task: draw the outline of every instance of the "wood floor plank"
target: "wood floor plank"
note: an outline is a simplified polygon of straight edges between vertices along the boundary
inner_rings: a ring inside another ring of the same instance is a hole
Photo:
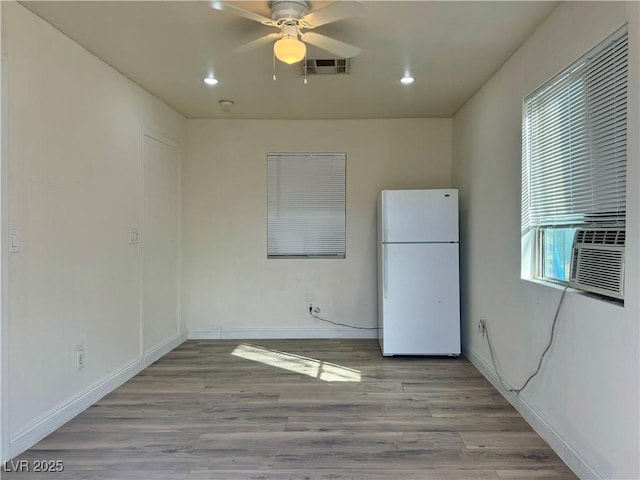
[[[313,417],[309,416],[290,416],[286,426],[286,431],[399,431],[407,432],[446,431],[485,431],[491,428],[502,431],[527,431],[531,427],[520,417],[485,417],[481,415],[453,417],[427,417],[399,419],[393,416],[385,416],[371,417],[358,415],[345,418],[330,416]]]
[[[365,433],[343,432],[283,432],[275,436],[271,434],[257,435],[253,433],[244,433],[220,435],[209,433],[201,435],[197,444],[204,446],[225,446],[229,447],[242,446],[248,449],[258,449],[263,448],[267,445],[274,448],[279,452],[289,452],[304,453],[309,451],[332,450],[363,452],[370,452],[383,451],[390,448],[398,448],[413,449],[420,448],[461,450],[465,447],[458,434],[453,432],[428,432],[410,435],[400,432],[369,432]]]
[[[14,460],[63,460],[65,472],[53,474],[3,473],[2,479],[164,480],[257,479],[459,480],[574,479],[574,475],[479,372],[465,358],[381,357],[376,340],[197,340],[184,343]]]
[[[568,468],[540,469],[532,468],[534,469],[502,470],[504,469],[496,470],[499,480],[521,480],[525,479],[530,480],[572,480],[577,477]]]
[[[164,471],[142,470],[128,470],[118,471],[110,469],[111,470],[84,470],[64,471],[60,473],[42,473],[24,472],[8,474],[4,473],[1,479],[9,478],[19,480],[119,480],[185,480],[189,474],[189,471]],[[215,478],[226,478],[224,477],[212,477]]]
[[[511,449],[515,448],[530,449],[544,449],[549,447],[541,437],[532,431],[516,432],[493,432],[485,431],[483,432],[460,432],[460,436],[467,449]]]
[[[449,405],[445,406],[441,405],[434,405],[433,403],[429,403],[428,409],[433,417],[464,417],[476,415],[481,415],[485,417],[520,417],[520,415],[511,405],[462,405]]]
[[[383,450],[354,452],[350,450],[340,450],[328,451],[318,450],[311,452],[277,454],[275,461],[275,467],[291,467],[297,465],[303,465],[311,470],[332,464],[334,468],[351,469],[375,468],[384,469],[389,469],[401,464],[403,469],[436,468],[445,469],[494,469],[502,467],[515,469],[519,468],[547,466],[562,468],[564,464],[553,454],[546,450],[531,450],[524,452],[517,450],[468,451],[455,449],[405,449],[396,447],[392,448],[387,447]]]
[[[195,470],[190,473],[186,480],[210,480],[214,479],[237,480],[392,480],[499,480],[494,470],[466,470],[462,471],[456,470],[430,469],[406,470],[397,470],[393,469],[381,470],[364,469],[356,471],[348,471],[337,469],[329,469],[309,471],[302,469],[300,470],[272,470],[267,472],[261,471],[237,471],[231,472],[227,471]]]

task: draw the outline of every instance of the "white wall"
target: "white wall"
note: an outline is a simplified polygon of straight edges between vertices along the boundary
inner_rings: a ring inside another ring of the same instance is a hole
[[[520,279],[520,199],[521,109],[523,97],[608,36],[629,19],[630,45],[628,224],[626,299],[624,307],[572,293],[567,295],[558,321],[556,343],[545,361],[542,372],[514,403],[568,463],[584,478],[640,478],[639,455],[639,304],[640,282],[639,274],[640,230],[638,123],[638,69],[640,40],[637,3],[596,2],[568,2],[560,5],[537,31],[454,117],[454,185],[461,189],[461,225],[464,350],[493,381],[489,350],[477,327],[479,318],[487,319],[500,371],[509,383],[519,386],[534,369],[547,341],[560,290]]]
[[[9,364],[8,357],[8,283],[7,279],[8,265],[7,225],[8,221],[7,156],[7,115],[8,111],[7,80],[6,38],[5,17],[3,13],[4,7],[0,2],[0,460],[4,460],[4,452],[8,451],[9,440],[8,379],[7,373]]]
[[[260,120],[188,120],[189,154],[183,169],[183,232],[184,310],[191,336],[223,336],[249,337],[264,336],[305,337],[375,335],[375,331],[341,329],[311,318],[306,307],[311,300],[321,306],[323,315],[328,319],[357,326],[374,327],[377,319],[376,286],[376,194],[383,188],[443,188],[451,186],[451,119],[404,119],[393,120],[290,121]],[[344,260],[266,259],[266,156],[267,152],[347,152],[347,254]]]
[[[10,227],[20,229],[21,252],[10,254],[9,276],[10,284],[10,429],[13,455],[42,435],[140,367],[142,356],[140,338],[140,270],[142,245],[129,245],[128,229],[141,225],[141,169],[143,128],[151,128],[183,144],[187,120],[21,6],[13,2],[3,6],[7,33],[6,49],[9,65],[9,137],[8,142],[10,206]],[[86,350],[86,367],[76,372],[74,349],[81,344]]]

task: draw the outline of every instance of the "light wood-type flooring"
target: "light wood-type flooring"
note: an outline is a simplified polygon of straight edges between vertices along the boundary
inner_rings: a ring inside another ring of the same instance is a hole
[[[481,374],[465,358],[382,357],[375,340],[265,340],[243,341],[218,340],[186,342],[23,454],[17,460],[61,460],[65,464],[63,473],[3,473],[2,479],[234,480],[239,479],[332,479],[527,480],[575,479],[571,471]]]

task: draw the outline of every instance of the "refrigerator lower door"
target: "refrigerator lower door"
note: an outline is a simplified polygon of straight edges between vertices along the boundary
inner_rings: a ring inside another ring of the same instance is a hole
[[[383,355],[460,355],[459,266],[458,243],[436,243],[434,244],[382,244],[382,322],[381,342]]]

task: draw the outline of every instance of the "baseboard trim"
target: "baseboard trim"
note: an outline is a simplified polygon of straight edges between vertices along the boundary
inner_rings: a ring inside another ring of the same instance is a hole
[[[580,479],[604,479],[589,464],[545,419],[532,405],[517,395],[507,391],[500,381],[495,371],[479,354],[464,344],[462,350],[463,355],[482,373],[503,396],[522,416],[525,420],[550,446],[558,455],[573,471]],[[505,381],[510,388],[513,386]]]
[[[143,363],[143,368],[147,367],[159,359],[184,342],[181,334],[177,334],[172,337],[161,343],[152,348],[144,354]]]
[[[188,330],[184,329],[186,330],[181,331],[180,334],[180,344],[184,343],[189,337],[188,336]]]
[[[73,418],[85,410],[90,406],[137,374],[143,369],[140,356],[115,372],[99,381],[84,391],[72,397],[37,419],[21,431],[10,437],[9,448],[9,457],[13,458],[28,449]]]
[[[298,328],[198,328],[188,330],[188,339],[324,339],[328,338],[351,339],[377,339],[377,330],[361,330],[345,328],[325,329],[308,328],[310,329]]]
[[[9,443],[9,458],[13,458],[28,449],[85,410],[103,397],[117,388],[133,377],[145,368],[187,340],[187,332],[181,332],[149,350],[143,356],[138,357],[110,375],[97,382],[84,391],[72,397],[37,419],[25,428],[11,437]]]

